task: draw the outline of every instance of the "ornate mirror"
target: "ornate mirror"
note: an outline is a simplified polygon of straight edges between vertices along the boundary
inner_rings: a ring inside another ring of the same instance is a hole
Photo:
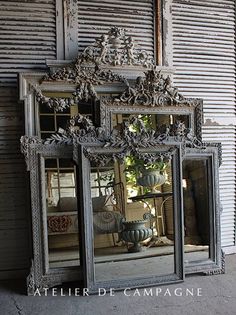
[[[126,35],[124,30],[113,26],[107,35],[103,35],[87,48],[72,62],[52,61],[48,73],[23,73],[19,75],[20,97],[25,107],[25,135],[21,140],[30,176],[33,250],[31,271],[28,280],[28,293],[33,293],[35,289],[60,284],[66,281],[84,279],[84,285],[95,291],[99,286],[119,288],[177,282],[183,280],[185,267],[186,273],[203,272],[210,274],[224,272],[224,258],[220,246],[220,220],[218,184],[218,152],[216,146],[202,143],[202,100],[185,98],[171,82],[169,74],[173,73],[173,69],[155,66],[148,54],[137,47],[131,37]],[[76,166],[72,163],[73,153]]]
[[[132,116],[149,116],[152,128],[155,129],[162,125],[171,125],[179,121],[185,124],[185,127],[191,129],[194,134],[201,140],[202,114],[202,99],[192,99],[186,98],[178,92],[178,89],[173,86],[169,74],[157,68],[153,68],[152,70],[147,70],[141,75],[137,77],[135,83],[131,80],[127,82],[127,86],[122,93],[116,96],[104,96],[100,97],[100,107],[101,125],[106,125],[109,134],[114,126],[128,119]]]
[[[33,246],[33,256],[31,270],[27,280],[27,286],[28,294],[34,294],[35,290],[42,290],[45,288],[57,285],[67,281],[72,281],[81,279],[80,257],[79,252],[80,244],[78,230],[78,217],[76,193],[76,188],[75,167],[72,158],[72,146],[44,144],[40,138],[23,136],[21,140],[22,144],[22,150],[25,155],[28,170],[29,170],[31,189],[32,224]]]
[[[109,137],[106,135],[105,128],[89,128],[85,134],[77,130],[74,135],[74,158],[78,167],[78,196],[80,201],[79,208],[83,218],[83,247],[86,253],[83,258],[85,281],[84,285],[89,288],[90,292],[95,292],[99,287],[120,289],[130,287],[153,285],[176,282],[183,280],[183,250],[181,174],[181,151],[180,144],[173,139],[163,139],[166,135],[147,130],[144,122],[140,119],[135,119],[130,122],[123,123],[120,129],[114,129]],[[172,207],[168,207],[168,212],[163,211],[164,203],[172,199]],[[162,184],[166,185],[167,192],[163,193],[156,188]],[[173,233],[167,237],[165,227],[167,222]]]

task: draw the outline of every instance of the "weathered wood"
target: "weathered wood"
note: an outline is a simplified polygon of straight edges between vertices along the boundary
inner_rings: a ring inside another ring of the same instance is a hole
[[[203,129],[204,140],[209,141],[222,142],[223,158],[223,163],[220,169],[220,195],[223,208],[221,229],[222,227],[222,246],[234,246],[235,242],[235,188],[236,184],[235,179],[236,173],[235,164],[236,160],[235,151],[235,128],[236,122],[235,101],[235,87],[236,83],[235,68],[236,57],[235,54],[235,0],[215,0],[211,1],[195,0],[173,0],[172,14],[173,18],[173,63],[176,68],[175,83],[184,94],[190,97],[202,97],[204,100],[204,109],[205,125]]]
[[[20,271],[29,267],[29,256],[30,254],[29,237],[27,193],[27,186],[25,169],[25,165],[20,152],[19,140],[24,131],[23,106],[18,103],[17,80],[17,72],[29,69],[46,69],[45,59],[56,59],[56,32],[55,21],[56,17],[55,4],[54,0],[31,1],[1,1],[0,22],[0,139],[0,253],[0,269],[5,271],[0,273],[0,278],[15,277],[25,275],[25,271]]]
[[[154,59],[154,0],[138,1],[134,0],[130,1],[98,1],[97,0],[89,1],[82,0],[78,2],[78,36],[79,50],[81,51],[88,45],[93,43],[94,39],[105,33],[112,26],[117,26],[126,29],[127,34],[132,36],[135,40],[139,48],[147,50],[152,56]]]
[[[162,53],[163,48],[162,47],[162,8],[162,1],[160,0],[156,0],[156,6],[155,25],[155,29],[156,47],[156,63],[161,66],[163,62]]]

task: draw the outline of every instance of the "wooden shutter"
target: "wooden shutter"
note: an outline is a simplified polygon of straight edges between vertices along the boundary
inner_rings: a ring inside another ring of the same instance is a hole
[[[126,29],[128,35],[132,35],[139,47],[146,50],[154,57],[154,0],[116,0],[112,1],[108,0],[93,0],[89,1],[83,0],[78,0],[78,37],[79,49],[80,51],[94,42],[94,38],[98,38],[102,34],[106,33],[112,26],[116,26]]]
[[[24,134],[24,122],[23,105],[18,103],[17,78],[17,73],[27,71],[45,68],[45,59],[56,59],[56,20],[55,0],[40,0],[18,1],[7,0],[9,1],[1,1],[0,20],[0,254],[0,278],[15,277],[18,269],[26,269],[29,264],[29,230],[27,216],[27,206],[26,199],[28,189],[26,179],[25,164],[20,149],[19,141],[20,136]]]
[[[173,64],[176,68],[176,73],[174,79],[176,85],[185,96],[194,97],[199,97],[204,99],[204,118],[205,124],[203,128],[203,138],[207,141],[221,141],[223,149],[223,164],[220,169],[220,190],[221,202],[223,207],[222,220],[222,246],[235,246],[235,164],[236,160],[235,155],[235,45],[235,0],[173,0],[172,10],[173,20]]]

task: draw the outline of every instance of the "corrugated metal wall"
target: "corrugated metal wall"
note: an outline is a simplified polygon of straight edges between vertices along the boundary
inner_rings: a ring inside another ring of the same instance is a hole
[[[173,64],[177,70],[175,76],[175,83],[184,94],[190,97],[199,97],[204,99],[204,111],[205,125],[203,129],[204,135],[204,140],[215,141],[221,141],[223,148],[223,164],[220,170],[220,194],[223,207],[222,220],[222,246],[235,246],[235,164],[236,160],[235,149],[235,121],[236,117],[235,98],[235,33],[235,0],[173,0],[172,12],[173,16]]]
[[[15,273],[9,272],[10,271],[27,268],[29,264],[29,238],[26,197],[27,193],[25,170],[25,164],[19,146],[19,140],[24,131],[23,105],[18,103],[17,80],[17,73],[20,72],[45,68],[45,59],[56,59],[56,19],[55,0],[43,0],[13,1],[10,0],[6,1],[0,1],[1,8],[0,13],[0,278],[9,277]]]
[[[89,1],[83,0],[79,0],[78,5],[78,35],[79,49],[81,50],[94,42],[94,39],[107,32],[111,26],[116,26],[121,27],[127,30],[127,35],[132,35],[141,48],[147,50],[154,57],[154,0],[116,0],[112,1],[106,0],[95,0]]]

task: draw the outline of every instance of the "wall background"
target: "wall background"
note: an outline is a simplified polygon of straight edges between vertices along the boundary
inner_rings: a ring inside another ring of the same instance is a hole
[[[134,36],[142,48],[148,50],[154,57],[156,37],[154,20],[156,8],[153,0],[103,0],[81,1],[73,0],[0,0],[1,7],[0,14],[0,254],[0,278],[5,278],[23,276],[29,268],[30,240],[27,195],[28,189],[24,161],[20,151],[19,140],[24,131],[24,119],[23,106],[18,102],[17,79],[17,72],[42,70],[46,68],[45,59],[69,59],[77,54],[78,42],[80,51],[113,24],[127,29],[127,33]],[[170,9],[167,16],[172,17],[173,64],[176,68],[174,80],[181,92],[190,97],[203,97],[205,118],[204,139],[223,142],[223,164],[220,171],[220,191],[223,208],[222,221],[222,241],[228,252],[236,251],[235,242],[235,123],[235,6],[234,0],[163,0]]]

